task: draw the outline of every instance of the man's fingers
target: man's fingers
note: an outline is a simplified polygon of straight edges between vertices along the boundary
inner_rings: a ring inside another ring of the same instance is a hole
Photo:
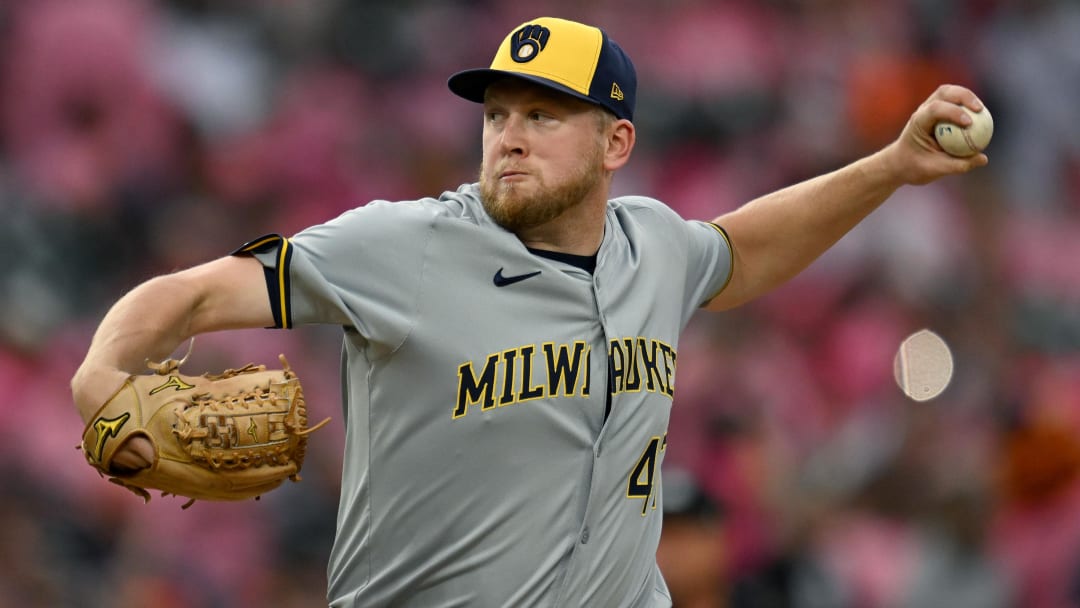
[[[947,168],[946,174],[965,173],[974,169],[984,166],[988,163],[988,157],[984,154],[980,153],[969,157],[959,158],[950,156],[947,161],[951,166]]]
[[[981,111],[983,107],[981,100],[969,89],[959,85],[949,84],[945,84],[940,86],[931,96],[930,100],[941,100],[957,106],[965,106],[975,112]]]
[[[972,125],[972,119],[965,110],[965,107],[976,113],[981,112],[984,107],[982,103],[972,91],[963,86],[947,84],[939,87],[923,104],[916,113],[915,122],[919,131],[930,134],[932,140],[934,127],[940,122],[949,122],[965,127]]]
[[[110,470],[118,474],[130,474],[151,466],[154,460],[154,449],[152,444],[147,438],[140,436],[131,436],[123,443],[114,454],[110,466]]]
[[[947,121],[964,127],[972,125],[972,119],[965,111],[961,105],[947,100],[939,99],[932,99],[925,104],[923,108],[923,115],[920,125],[925,129],[931,130],[938,122]]]

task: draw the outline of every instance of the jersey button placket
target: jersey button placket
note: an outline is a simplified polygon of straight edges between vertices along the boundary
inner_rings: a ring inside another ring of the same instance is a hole
[[[582,532],[580,539],[582,545],[587,544],[590,536],[589,528],[586,526]]]
[[[601,285],[599,277],[594,277],[594,296],[597,307],[598,316],[601,324],[606,326],[606,317],[603,306],[601,305],[600,288]]]

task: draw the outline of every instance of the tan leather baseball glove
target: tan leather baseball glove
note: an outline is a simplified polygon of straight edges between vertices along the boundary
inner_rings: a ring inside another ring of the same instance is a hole
[[[149,501],[151,489],[192,499],[182,506],[186,508],[196,500],[238,500],[254,498],[279,486],[286,479],[298,481],[305,454],[307,435],[329,422],[329,418],[310,428],[301,383],[281,354],[282,369],[267,370],[265,366],[252,364],[215,375],[187,376],[177,372],[182,361],[170,359],[162,363],[147,363],[153,373],[131,377],[87,422],[83,435],[82,449],[89,463],[106,477]],[[116,473],[110,466],[114,454],[126,439],[136,434],[146,437],[155,448],[152,466],[131,474]]]

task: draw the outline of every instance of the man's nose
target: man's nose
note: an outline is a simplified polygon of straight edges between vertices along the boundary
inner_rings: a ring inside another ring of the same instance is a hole
[[[527,151],[526,117],[515,114],[511,114],[507,117],[500,135],[500,148],[504,153],[525,155]]]

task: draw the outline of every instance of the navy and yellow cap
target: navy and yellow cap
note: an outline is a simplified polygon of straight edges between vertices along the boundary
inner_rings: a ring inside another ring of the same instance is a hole
[[[624,51],[601,29],[564,19],[541,17],[521,25],[503,40],[489,68],[472,69],[456,73],[449,78],[448,85],[452,92],[468,100],[482,103],[487,86],[501,77],[512,76],[543,85],[601,106],[620,118],[633,120],[637,79],[633,64]]]

